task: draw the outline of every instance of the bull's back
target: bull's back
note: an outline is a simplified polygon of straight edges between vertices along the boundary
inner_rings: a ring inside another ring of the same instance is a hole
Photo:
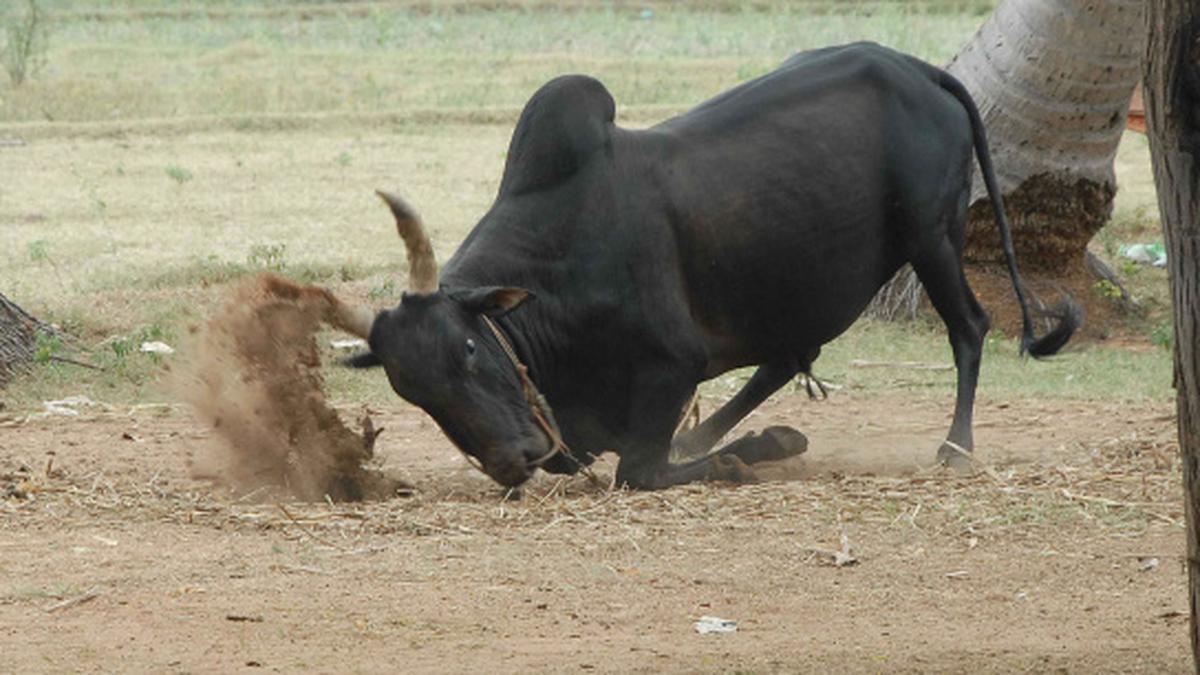
[[[734,89],[647,133],[664,147],[663,178],[670,194],[672,223],[692,313],[714,349],[729,367],[770,359],[778,352],[810,349],[836,337],[858,317],[878,289],[907,258],[910,235],[896,216],[912,180],[896,174],[904,171],[902,134],[933,138],[962,126],[962,111],[907,57],[874,45],[853,45],[796,55],[775,72]],[[931,175],[948,172],[932,166]]]

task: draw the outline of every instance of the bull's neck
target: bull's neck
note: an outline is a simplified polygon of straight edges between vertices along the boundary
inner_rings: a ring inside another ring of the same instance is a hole
[[[515,276],[503,281],[491,277],[487,279],[469,280],[453,277],[448,281],[443,277],[443,284],[449,288],[469,288],[487,286],[516,286],[532,292],[533,296],[504,316],[496,318],[497,325],[511,343],[521,361],[529,370],[529,375],[543,392],[552,398],[554,374],[558,369],[560,353],[558,346],[562,341],[556,339],[559,323],[557,315],[558,300],[546,286],[525,277]]]
[[[529,368],[529,373],[535,384],[549,396],[555,380],[553,376],[558,359],[550,327],[530,304],[498,318],[496,322],[514,348],[520,361]]]

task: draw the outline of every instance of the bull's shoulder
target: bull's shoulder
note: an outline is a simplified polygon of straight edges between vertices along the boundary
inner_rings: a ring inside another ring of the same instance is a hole
[[[555,78],[539,89],[525,106],[511,140],[500,190],[501,194],[517,194],[549,187],[570,177],[598,151],[609,145],[615,114],[614,100],[603,84],[593,78],[581,75],[569,75]]]

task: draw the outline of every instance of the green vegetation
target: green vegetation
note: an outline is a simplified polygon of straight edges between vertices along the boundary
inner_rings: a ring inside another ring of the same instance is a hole
[[[186,169],[174,165],[167,167],[166,174],[176,183],[181,185],[192,180],[193,174]]]
[[[383,3],[325,4],[294,8],[282,3],[86,3],[62,3],[56,15],[56,41],[50,55],[57,67],[36,84],[2,97],[0,121],[122,121],[132,119],[330,113],[357,115],[383,111],[425,110],[451,116],[483,110],[517,108],[545,80],[566,72],[586,72],[604,80],[622,106],[688,106],[739,81],[763,73],[797,50],[862,39],[874,40],[942,63],[977,30],[981,13],[949,11],[962,3],[861,3],[769,2],[747,10],[705,3],[561,3],[564,7],[523,8],[519,2],[498,11],[474,11],[469,3],[425,3],[406,9]],[[220,7],[224,12],[180,11],[189,7]],[[974,3],[986,11],[991,3]]]
[[[54,67],[20,88],[0,83],[0,139],[23,138],[25,146],[0,148],[0,289],[34,313],[61,326],[81,343],[39,345],[39,367],[5,394],[13,407],[80,392],[106,402],[161,398],[153,383],[169,358],[137,351],[147,338],[176,344],[244,277],[269,270],[379,306],[394,303],[403,289],[404,253],[374,188],[398,189],[422,212],[443,262],[494,198],[511,129],[521,105],[542,82],[565,72],[589,72],[606,82],[619,103],[618,121],[634,126],[652,123],[774,66],[795,50],[867,38],[943,63],[972,36],[992,2],[723,2],[489,1],[302,3],[262,0],[42,0],[56,35],[45,54]],[[1144,350],[1090,345],[1043,364],[1019,358],[1015,342],[994,334],[988,340],[980,396],[1048,396],[1064,398],[1161,399],[1170,395],[1169,351],[1170,329],[1165,270],[1118,262],[1120,244],[1159,239],[1146,142],[1131,134],[1121,149],[1117,167],[1121,188],[1112,222],[1093,247],[1116,265],[1145,314],[1136,328],[1145,337]],[[953,397],[953,372],[855,367],[854,359],[951,363],[943,327],[932,321],[899,326],[864,322],[824,350],[815,372],[836,385],[872,392],[927,391]],[[335,398],[381,402],[393,399],[384,378],[330,368],[328,376]],[[706,386],[721,393],[748,375],[736,372]],[[49,358],[67,355],[106,368],[95,372]]]
[[[1158,349],[1137,350],[1101,344],[1071,347],[1064,354],[1042,361],[1019,356],[1017,342],[993,331],[986,340],[979,386],[979,397],[1043,397],[1048,398],[1140,401],[1165,399],[1171,395],[1171,362],[1168,354]],[[918,369],[901,364],[953,365],[952,353],[941,323],[934,320],[902,324],[862,321],[825,348],[813,368],[816,377],[839,386],[868,393],[922,392],[954,399],[955,373],[952,369],[940,370]],[[714,394],[730,395],[751,375],[749,369],[726,375],[707,385]],[[853,362],[880,364],[876,367],[863,367]],[[805,388],[800,379],[794,385],[798,392]]]
[[[45,65],[48,45],[48,32],[44,15],[37,0],[26,0],[23,13],[13,8],[0,17],[3,23],[5,41],[0,49],[0,58],[13,86],[18,87]]]

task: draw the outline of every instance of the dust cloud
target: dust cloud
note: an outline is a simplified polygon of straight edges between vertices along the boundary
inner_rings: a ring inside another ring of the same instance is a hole
[[[319,294],[302,293],[288,281],[265,275],[237,286],[224,306],[202,326],[198,328],[173,369],[168,388],[193,408],[199,420],[212,429],[212,444],[191,458],[193,475],[214,480],[240,494],[284,495],[303,500],[351,501],[389,498],[408,485],[364,465],[372,459],[376,433],[369,418],[363,415],[361,435],[348,428],[328,402],[323,389],[320,355],[315,337],[321,323],[322,309]]]

